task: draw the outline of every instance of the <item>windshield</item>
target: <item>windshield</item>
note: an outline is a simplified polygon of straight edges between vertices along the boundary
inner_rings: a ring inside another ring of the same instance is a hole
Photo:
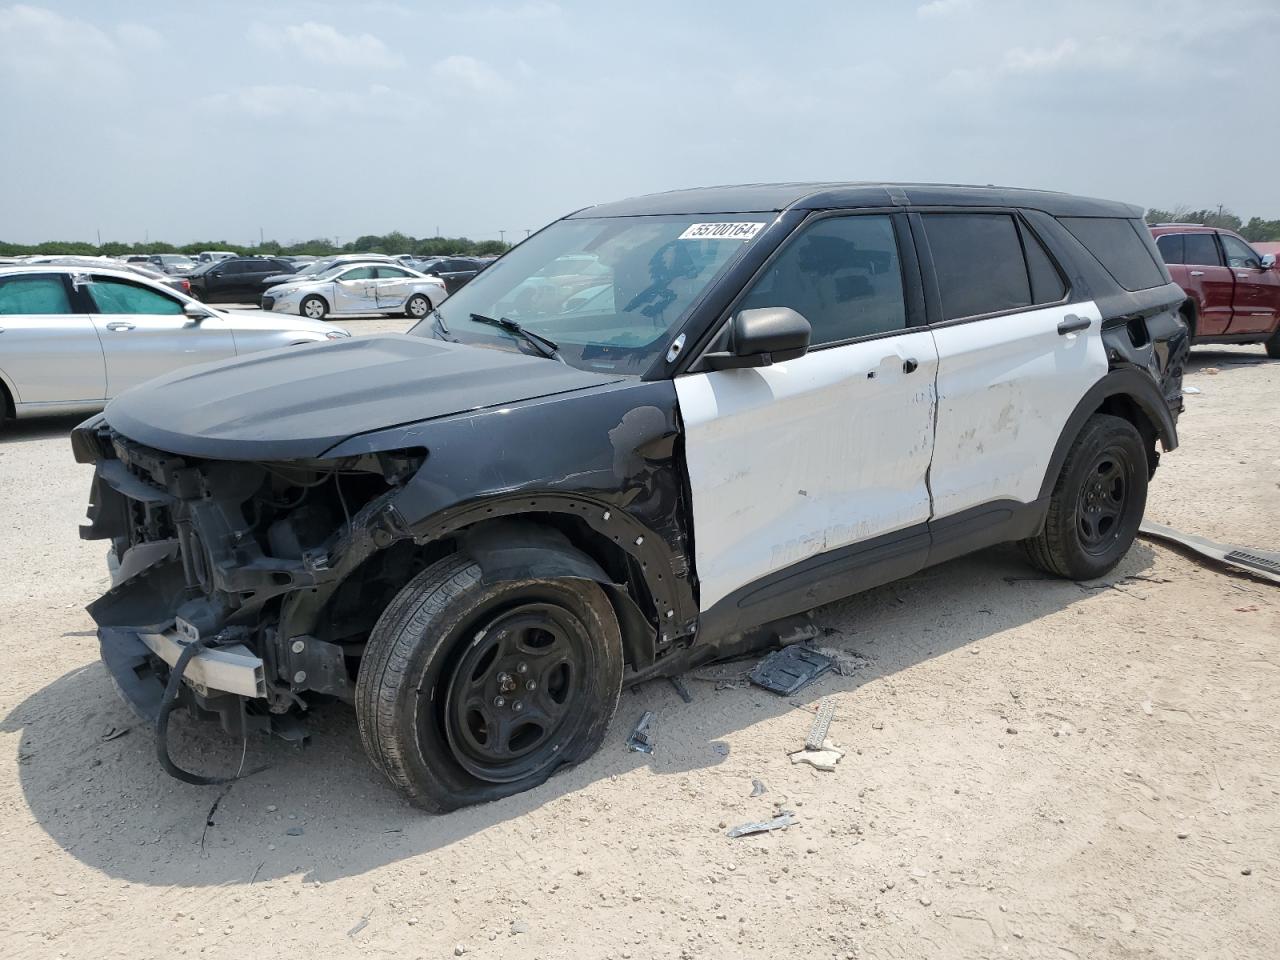
[[[773,214],[681,215],[560,220],[517,246],[438,306],[450,339],[531,353],[537,352],[515,334],[470,318],[472,314],[511,321],[555,343],[565,361],[576,367],[640,376],[668,344],[688,309],[772,218]],[[446,336],[434,318],[428,318],[409,331],[415,336]]]

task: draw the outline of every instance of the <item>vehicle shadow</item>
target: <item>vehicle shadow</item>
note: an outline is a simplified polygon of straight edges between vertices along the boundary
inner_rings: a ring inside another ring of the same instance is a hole
[[[0,426],[0,445],[37,440],[52,439],[69,436],[72,429],[87,418],[88,414],[73,414],[14,420],[9,421]]]
[[[363,756],[352,708],[337,703],[312,711],[310,744],[304,749],[275,740],[234,741],[213,724],[192,724],[177,714],[170,734],[173,754],[181,766],[212,774],[266,768],[226,788],[186,786],[161,772],[151,732],[122,705],[98,662],[67,673],[8,712],[0,731],[21,733],[16,764],[20,783],[33,818],[68,854],[111,877],[156,886],[240,885],[294,875],[327,882],[433,851],[521,816],[599,781],[647,766],[660,777],[726,764],[729,750],[719,739],[767,719],[795,711],[797,745],[810,725],[810,714],[796,709],[829,694],[843,694],[842,711],[855,704],[860,687],[1070,606],[1153,567],[1154,552],[1140,541],[1111,576],[1088,585],[1048,578],[1029,567],[1012,545],[990,549],[822,608],[814,615],[825,634],[814,643],[858,654],[866,663],[850,675],[826,674],[789,699],[746,685],[700,682],[709,675],[742,677],[751,662],[712,665],[683,678],[694,699],[686,705],[667,681],[651,681],[625,693],[601,751],[582,764],[519,796],[441,816],[424,815],[401,798]],[[645,710],[656,713],[658,742],[653,756],[627,751],[624,741]],[[726,776],[743,776],[737,757],[726,768]],[[762,762],[759,775],[768,777],[771,760]]]

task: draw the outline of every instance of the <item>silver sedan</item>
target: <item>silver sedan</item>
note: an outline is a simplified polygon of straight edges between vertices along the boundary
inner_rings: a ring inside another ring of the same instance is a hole
[[[415,320],[424,317],[447,297],[444,281],[399,265],[378,263],[339,265],[317,276],[280,284],[267,289],[260,304],[265,311],[296,314],[317,320],[329,315],[403,314]]]
[[[266,314],[217,310],[127,270],[60,266],[12,265],[0,267],[0,418],[100,410],[108,400],[138,383],[188,364],[214,361],[266,349],[349,337],[340,327],[299,317],[274,317]]]

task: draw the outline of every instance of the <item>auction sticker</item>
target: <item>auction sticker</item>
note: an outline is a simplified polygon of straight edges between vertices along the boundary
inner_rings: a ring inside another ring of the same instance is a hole
[[[717,239],[746,241],[753,238],[766,224],[761,222],[715,222],[711,223],[696,223],[689,226],[677,239],[683,240]]]

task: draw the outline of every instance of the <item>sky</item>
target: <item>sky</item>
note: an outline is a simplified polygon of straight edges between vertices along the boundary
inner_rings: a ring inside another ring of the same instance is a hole
[[[512,239],[582,206],[653,191],[709,184],[809,180],[880,180],[985,183],[1062,190],[1164,208],[1224,205],[1240,215],[1280,219],[1280,3],[1275,0],[934,0],[569,2],[241,0],[70,0],[11,4],[0,2],[0,240],[230,241],[335,239],[390,232]]]

